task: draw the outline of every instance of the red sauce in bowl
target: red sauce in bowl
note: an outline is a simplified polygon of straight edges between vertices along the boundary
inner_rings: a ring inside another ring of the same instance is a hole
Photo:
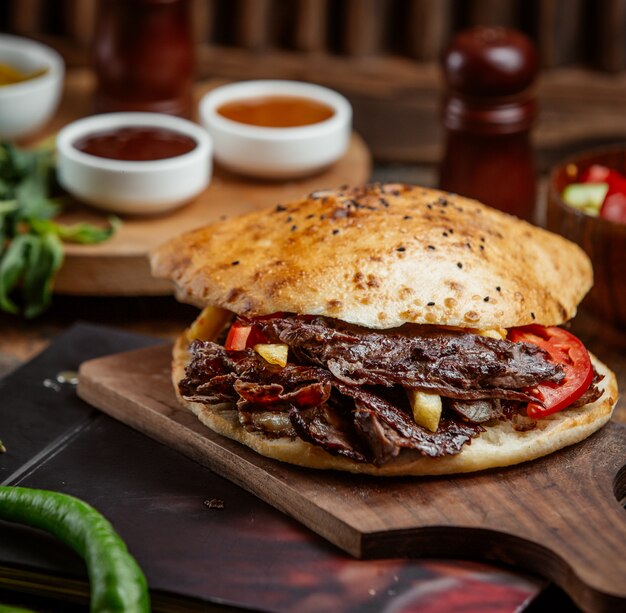
[[[74,141],[73,146],[84,153],[103,158],[127,161],[152,161],[176,157],[188,153],[197,147],[197,141],[188,136],[170,129],[147,126],[128,126],[89,134]]]
[[[334,109],[327,105],[310,98],[291,96],[268,96],[235,100],[223,104],[217,108],[217,113],[226,118],[240,123],[257,126],[281,128],[305,126],[325,121],[334,115]]]

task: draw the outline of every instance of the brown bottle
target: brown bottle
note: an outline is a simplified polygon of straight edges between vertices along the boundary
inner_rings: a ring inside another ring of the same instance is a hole
[[[458,33],[442,60],[447,89],[443,112],[443,124],[446,129],[446,145],[440,172],[440,188],[477,199],[489,205],[528,220],[532,221],[536,198],[536,179],[530,132],[536,116],[536,105],[531,87],[537,74],[538,66],[537,54],[530,40],[520,32],[507,28],[477,27]]]
[[[95,105],[97,112],[122,111],[144,111],[159,112],[188,117],[192,115],[192,88],[195,64],[188,0],[100,0],[94,43],[94,62],[97,78]]]

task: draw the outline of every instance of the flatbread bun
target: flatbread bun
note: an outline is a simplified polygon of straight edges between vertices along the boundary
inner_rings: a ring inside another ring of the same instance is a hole
[[[489,426],[457,455],[438,458],[425,457],[414,451],[403,450],[398,457],[380,467],[329,454],[322,449],[297,438],[270,438],[261,433],[246,431],[239,423],[236,410],[224,404],[214,406],[183,400],[178,391],[178,383],[185,375],[185,367],[189,359],[187,335],[182,334],[174,347],[172,375],[174,387],[181,403],[195,413],[201,422],[217,433],[240,442],[264,456],[296,465],[319,469],[330,469],[382,476],[421,476],[471,472],[497,467],[503,467],[535,459],[585,439],[608,422],[617,400],[617,385],[614,373],[592,355],[592,361],[598,373],[605,376],[599,384],[604,393],[597,401],[579,408],[566,409],[538,421],[535,429],[524,432],[515,431],[510,421],[502,421]]]
[[[485,329],[514,327],[528,324],[559,325],[572,318],[580,301],[592,285],[592,267],[582,249],[565,239],[462,196],[425,188],[394,184],[314,193],[302,199],[207,226],[172,240],[152,253],[153,275],[174,280],[180,298],[201,306],[212,304],[248,317],[280,312],[323,315],[370,328],[393,328],[408,322]]]

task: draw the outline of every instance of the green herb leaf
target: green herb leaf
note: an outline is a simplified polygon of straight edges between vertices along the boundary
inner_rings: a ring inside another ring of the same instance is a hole
[[[9,143],[0,143],[0,309],[12,313],[21,313],[27,317],[36,317],[50,305],[54,279],[63,261],[63,241],[85,244],[97,243],[108,239],[122,223],[118,218],[111,217],[107,227],[100,227],[85,222],[68,225],[59,224],[54,219],[64,205],[61,199],[50,197],[55,153],[48,142],[44,148],[28,151],[19,149]]]
[[[13,199],[14,200],[0,200],[0,216],[4,216],[9,213],[16,211],[19,207],[19,204],[17,200]]]
[[[115,233],[122,223],[119,218],[113,216],[108,218],[108,227],[101,227],[85,222],[81,222],[70,225],[62,225],[52,221],[55,227],[55,231],[63,241],[82,244],[93,244],[102,242],[108,239]]]
[[[63,261],[63,248],[60,240],[55,234],[49,233],[37,237],[33,236],[34,240],[31,244],[26,259],[26,265],[22,282],[23,313],[25,317],[30,318],[35,317],[43,312],[50,304],[54,278]]]
[[[16,218],[17,220],[42,219],[49,219],[57,215],[60,210],[60,206],[55,202],[47,198],[45,190],[37,178],[28,177],[16,188],[15,193],[19,206]]]
[[[11,299],[9,295],[16,286],[26,267],[26,257],[32,237],[28,235],[19,235],[12,240],[2,257],[0,261],[0,308],[5,311],[15,314],[19,312],[19,307]]]

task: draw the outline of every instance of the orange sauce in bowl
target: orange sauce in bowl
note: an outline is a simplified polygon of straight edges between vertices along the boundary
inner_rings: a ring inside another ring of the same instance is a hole
[[[217,113],[226,118],[240,123],[262,127],[282,128],[297,127],[319,123],[328,119],[334,115],[334,110],[329,106],[310,98],[291,96],[268,96],[235,100],[223,104],[217,108]]]

